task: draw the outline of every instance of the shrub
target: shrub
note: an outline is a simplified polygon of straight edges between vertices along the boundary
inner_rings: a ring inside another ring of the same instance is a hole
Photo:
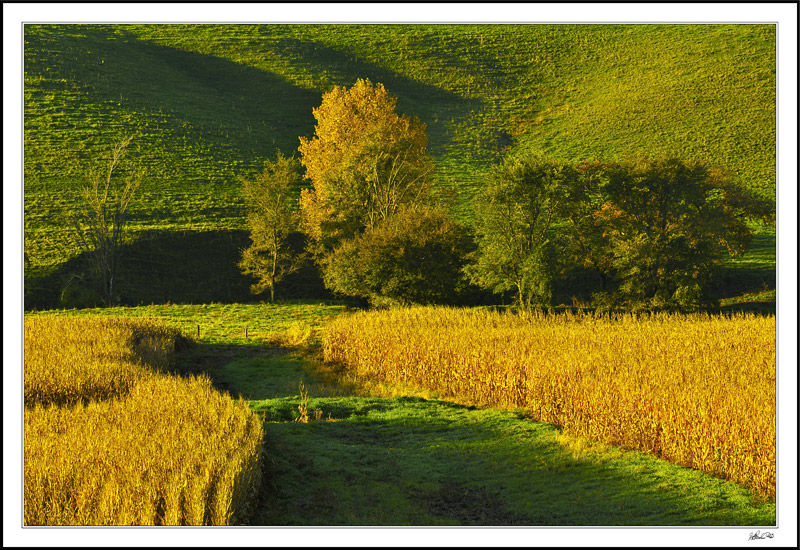
[[[472,244],[464,228],[441,211],[427,208],[406,208],[359,236],[344,243],[336,249],[324,265],[324,278],[327,286],[335,291],[349,296],[367,298],[375,305],[406,304],[441,304],[454,302],[465,283],[463,273],[466,257],[472,251]]]
[[[575,179],[574,170],[566,164],[535,155],[508,158],[489,176],[485,189],[476,202],[476,228],[478,248],[477,261],[468,268],[474,282],[499,293],[512,289],[516,291],[518,305],[526,307],[537,304],[549,304],[551,296],[551,284],[554,273],[555,254],[550,238],[550,230],[561,216],[569,190]]]
[[[604,258],[599,263],[616,282],[616,291],[611,291],[615,302],[634,310],[660,308],[689,310],[718,305],[711,292],[725,253],[736,256],[744,252],[750,243],[751,233],[746,224],[747,217],[759,217],[758,209],[748,210],[745,191],[736,189],[719,174],[699,163],[686,163],[676,159],[665,159],[639,162],[598,164],[588,170],[595,180],[598,203],[591,215],[595,223],[593,229],[602,240],[596,239],[595,253]]]

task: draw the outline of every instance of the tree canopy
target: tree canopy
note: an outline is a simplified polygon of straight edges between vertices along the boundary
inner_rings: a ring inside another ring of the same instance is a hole
[[[130,158],[127,152],[134,136],[126,136],[113,144],[109,156],[99,160],[87,172],[87,185],[83,187],[81,195],[83,200],[80,210],[73,219],[73,232],[81,249],[88,255],[103,303],[107,307],[114,306],[118,299],[115,281],[119,268],[129,208],[136,192],[141,184],[145,175],[145,171],[138,161]]]
[[[604,264],[618,281],[617,292],[609,297],[614,303],[634,308],[671,307],[689,309],[715,304],[711,291],[724,254],[736,256],[746,251],[752,236],[746,222],[748,218],[760,217],[760,213],[749,209],[745,193],[701,163],[686,163],[674,158],[596,165],[594,180],[601,202],[592,214],[597,232],[605,239],[600,254],[605,256]]]
[[[526,307],[536,303],[547,303],[550,298],[550,281],[553,275],[550,244],[550,230],[564,209],[570,186],[574,181],[574,170],[566,164],[538,156],[508,157],[489,177],[485,188],[476,202],[476,217],[475,228],[479,250],[475,262],[469,269],[474,282],[496,292],[515,290],[518,302]]]
[[[497,293],[514,289],[520,306],[549,305],[552,281],[573,269],[598,272],[600,285],[593,294],[594,306],[636,309],[666,308],[692,310],[717,304],[713,292],[724,255],[736,256],[747,250],[751,237],[747,219],[765,219],[766,206],[717,172],[700,163],[686,163],[673,158],[630,162],[583,162],[574,166],[533,154],[508,158],[494,170],[476,204],[475,230],[478,247],[475,262],[467,268],[474,282]]]
[[[275,300],[275,286],[286,275],[290,273],[296,268],[297,264],[287,243],[287,236],[296,229],[298,224],[297,205],[297,191],[302,182],[299,170],[299,164],[296,159],[284,156],[279,152],[275,160],[266,162],[264,169],[252,178],[243,180],[242,192],[248,209],[247,222],[250,229],[251,245],[242,251],[242,257],[239,266],[243,273],[257,278],[257,282],[251,286],[251,291],[258,295],[269,288],[271,301]]]
[[[630,162],[589,161],[573,164],[526,152],[509,155],[491,171],[474,203],[474,248],[465,244],[470,238],[441,211],[435,211],[427,177],[431,170],[425,127],[418,119],[396,113],[397,100],[380,85],[360,78],[351,88],[337,86],[323,96],[321,105],[312,111],[317,121],[313,138],[300,137],[299,153],[312,187],[303,191],[299,200],[303,229],[313,243],[311,248],[327,287],[343,294],[396,303],[430,303],[446,296],[439,283],[462,285],[461,271],[467,273],[472,283],[497,293],[513,291],[520,306],[550,305],[554,283],[580,271],[597,273],[599,284],[592,296],[594,305],[603,307],[695,309],[715,304],[713,290],[724,253],[739,255],[747,248],[751,237],[747,219],[775,220],[770,205],[731,183],[723,174],[704,165],[671,158]],[[455,259],[454,254],[469,254],[469,262]]]
[[[473,245],[465,229],[443,211],[426,207],[406,207],[354,238],[344,241],[328,258],[328,264],[325,270],[325,282],[327,287],[344,295],[367,298],[375,305],[397,305],[454,303],[465,282],[463,269]]]
[[[374,85],[368,80],[359,79],[351,88],[336,86],[323,96],[321,105],[312,111],[317,121],[314,138],[300,137],[301,162],[313,187],[302,192],[301,207],[304,231],[327,252],[344,238],[351,237],[393,215],[402,205],[418,203],[428,193],[427,176],[432,169],[427,153],[426,126],[418,120],[395,112],[397,99],[388,93],[380,82]]]

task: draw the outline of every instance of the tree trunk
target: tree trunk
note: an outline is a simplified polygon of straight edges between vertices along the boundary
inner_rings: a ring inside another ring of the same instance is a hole
[[[523,282],[517,282],[516,285],[518,292],[518,302],[521,309],[528,309],[529,304],[528,303],[528,298],[526,294],[525,286]]]
[[[270,299],[271,303],[274,303],[274,293],[276,278],[277,267],[278,247],[278,243],[276,238],[274,242],[272,254],[272,266],[270,276]]]
[[[111,307],[114,305],[113,302],[113,272],[109,277],[107,291],[106,307]]]

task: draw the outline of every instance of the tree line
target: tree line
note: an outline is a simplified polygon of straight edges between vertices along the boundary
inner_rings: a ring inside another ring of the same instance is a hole
[[[753,236],[747,222],[755,218],[774,224],[774,206],[732,183],[723,172],[700,163],[669,158],[616,162],[593,160],[570,163],[530,153],[509,155],[491,171],[473,205],[474,221],[467,225],[457,222],[433,196],[429,179],[433,164],[427,153],[426,127],[418,119],[396,113],[396,100],[382,85],[359,79],[352,88],[334,87],[313,112],[317,122],[313,138],[300,137],[299,160],[278,154],[257,176],[243,181],[252,245],[244,251],[240,267],[259,281],[251,288],[256,293],[269,289],[273,300],[276,284],[304,258],[317,264],[327,288],[340,295],[368,299],[373,305],[455,303],[475,286],[497,293],[512,293],[519,307],[550,306],[553,284],[578,270],[593,279],[592,305],[602,308],[691,310],[716,305],[713,289],[725,254],[736,257],[746,251]],[[306,234],[308,255],[291,256],[286,238],[294,230]],[[295,193],[300,186],[300,201],[289,199]]]
[[[474,220],[465,224],[454,219],[431,188],[432,160],[427,152],[426,126],[418,118],[396,113],[397,99],[382,86],[360,78],[351,88],[335,86],[312,111],[317,123],[312,138],[300,137],[299,158],[278,153],[256,175],[241,179],[251,245],[242,251],[239,269],[256,280],[250,290],[257,295],[267,291],[274,302],[280,282],[307,262],[316,265],[327,288],[337,295],[366,299],[374,305],[443,304],[467,303],[478,289],[511,296],[520,307],[550,306],[554,286],[580,273],[590,282],[592,306],[599,308],[694,310],[717,305],[713,290],[718,281],[725,254],[736,257],[746,251],[753,236],[747,222],[757,219],[774,225],[775,205],[738,186],[720,169],[675,158],[643,159],[621,162],[595,159],[572,163],[529,152],[508,154],[489,174],[473,202]],[[119,244],[130,200],[143,175],[135,169],[119,170],[129,138],[116,146],[103,172],[93,173],[85,192],[86,208],[74,222],[80,244],[92,254],[105,305],[112,305]],[[306,244],[301,253],[291,242],[294,235],[303,235]],[[120,173],[122,184],[115,195],[111,183]]]

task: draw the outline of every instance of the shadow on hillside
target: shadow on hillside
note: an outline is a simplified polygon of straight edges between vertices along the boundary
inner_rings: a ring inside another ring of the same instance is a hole
[[[429,132],[439,135],[439,126],[435,121],[458,117],[480,106],[480,102],[412,79],[365,60],[350,51],[325,45],[319,42],[303,40],[292,37],[280,37],[273,40],[275,50],[289,58],[300,58],[302,64],[313,74],[322,76],[329,88],[335,85],[351,86],[357,78],[368,78],[374,83],[383,83],[389,93],[398,97],[398,112],[417,116],[428,125]]]
[[[311,109],[320,102],[320,94],[293,85],[279,76],[218,57],[191,52],[138,39],[122,25],[63,25],[50,27],[49,33],[26,32],[26,45],[31,52],[49,51],[41,60],[26,56],[26,77],[46,77],[39,87],[63,81],[81,90],[85,103],[109,112],[94,113],[98,117],[109,116],[110,111],[122,108],[137,116],[169,116],[192,136],[205,135],[207,139],[224,140],[218,146],[240,150],[236,157],[272,156],[276,147],[286,150],[297,148],[297,136],[312,134],[314,122]],[[159,132],[158,138],[176,140],[169,148],[180,151],[185,145],[185,136]],[[134,125],[141,126],[144,120],[132,119]]]
[[[127,25],[47,25],[45,30],[31,29],[25,35],[26,50],[33,53],[26,56],[26,78],[45,77],[38,87],[45,88],[63,81],[81,90],[88,103],[129,108],[149,114],[157,113],[170,114],[183,121],[192,132],[253,132],[252,136],[242,135],[232,136],[222,146],[242,148],[239,156],[245,158],[250,155],[272,156],[275,147],[289,151],[297,148],[299,136],[312,136],[314,127],[312,108],[320,105],[322,92],[336,84],[351,86],[358,77],[384,83],[391,94],[399,96],[398,111],[418,116],[430,126],[436,118],[448,118],[477,107],[475,102],[444,90],[418,82],[361,59],[349,52],[309,41],[283,36],[265,25],[263,49],[272,49],[309,71],[315,81],[304,87],[293,85],[282,76],[216,56],[188,51],[138,38]]]
[[[250,286],[255,280],[242,274],[237,266],[241,250],[251,244],[246,230],[172,231],[152,230],[139,232],[133,242],[124,246],[116,283],[119,294],[119,305],[134,306],[155,303],[243,303],[265,298],[250,293]],[[90,271],[86,255],[82,254],[60,265],[56,270],[38,279],[25,281],[25,310],[66,307],[93,307],[101,304],[89,288]],[[330,298],[318,273],[310,264],[289,276],[277,286],[277,295],[280,299],[293,298]],[[302,243],[294,242],[295,247],[302,248]]]

